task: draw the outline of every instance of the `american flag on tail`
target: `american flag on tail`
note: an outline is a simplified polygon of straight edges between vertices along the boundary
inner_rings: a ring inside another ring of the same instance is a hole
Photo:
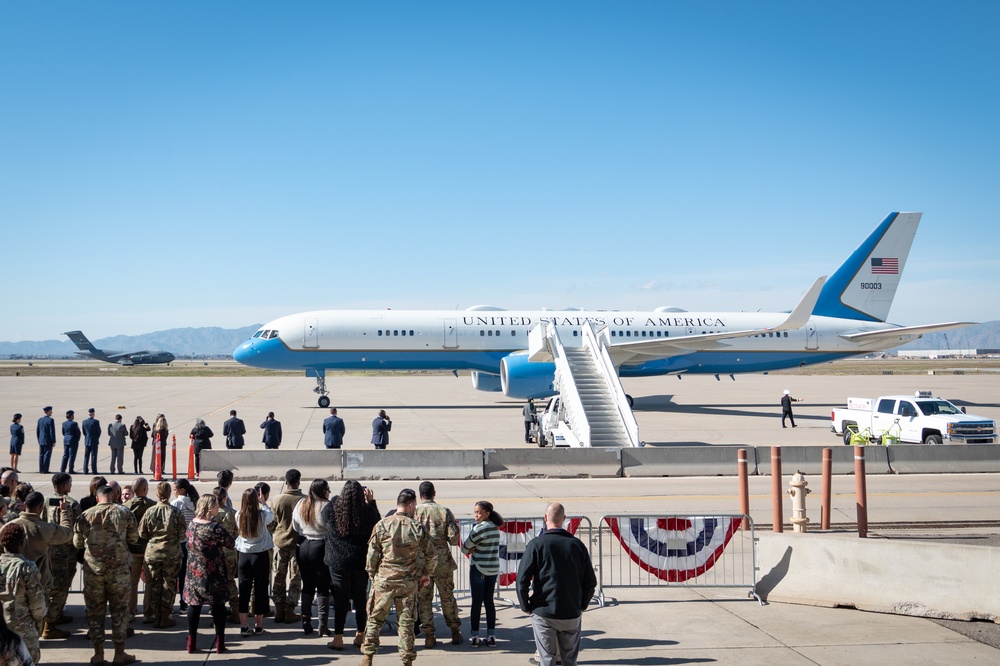
[[[605,516],[605,520],[632,560],[644,570],[667,582],[682,582],[702,575],[714,566],[740,524],[741,518],[719,517],[692,517],[688,518],[668,517],[618,518]]]
[[[877,274],[896,275],[899,271],[899,262],[898,258],[871,258],[871,270],[872,274]]]
[[[501,539],[499,550],[500,569],[497,583],[501,586],[509,586],[515,582],[518,567],[528,541],[538,536],[544,531],[545,525],[544,518],[535,519],[517,519],[507,520],[499,528]],[[580,525],[581,519],[577,518],[567,518],[564,529],[575,535]],[[471,531],[472,523],[461,523],[461,541],[465,541]]]

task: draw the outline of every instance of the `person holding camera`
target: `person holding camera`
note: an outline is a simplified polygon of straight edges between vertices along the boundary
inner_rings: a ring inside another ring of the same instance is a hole
[[[52,576],[52,584],[47,589],[47,608],[46,623],[53,627],[70,622],[71,618],[63,614],[69,591],[77,571],[77,549],[72,543],[51,546],[49,552],[49,565]],[[69,495],[72,489],[72,477],[67,473],[60,472],[53,475],[52,480],[54,494],[49,495],[43,508],[43,519],[55,524],[62,524],[62,513],[68,513],[70,525],[75,525],[83,511],[81,505]]]
[[[373,432],[371,442],[377,449],[386,449],[389,441],[389,432],[393,423],[384,410],[380,410],[377,417],[373,420],[372,427]]]

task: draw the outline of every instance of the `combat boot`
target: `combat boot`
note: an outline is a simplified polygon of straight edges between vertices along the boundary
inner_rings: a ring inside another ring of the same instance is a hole
[[[164,609],[161,612],[158,622],[153,627],[160,628],[171,628],[177,625],[176,621],[172,618],[169,610]]]
[[[90,664],[98,666],[104,666],[106,663],[104,657],[104,646],[94,646],[94,656],[90,660]]]
[[[361,661],[358,664],[358,666],[373,666],[373,655],[362,655]]]
[[[436,636],[432,633],[424,632],[424,648],[434,648],[436,644]]]
[[[461,632],[459,628],[452,628],[452,637],[451,641],[453,645],[458,645],[462,644],[463,638]]]
[[[132,655],[125,652],[125,643],[115,643],[115,655],[112,662],[113,666],[122,666],[126,664],[130,664],[135,662],[135,657]]]
[[[293,624],[300,621],[302,618],[301,614],[295,612],[295,604],[286,604],[284,607],[285,612],[284,623],[289,624]]]
[[[285,610],[285,605],[281,603],[275,603],[274,618],[274,623],[281,624],[285,623],[285,619],[286,615]]]
[[[52,623],[46,622],[43,627],[43,631],[39,637],[46,640],[63,639],[67,638],[71,635],[70,632],[60,629]]]

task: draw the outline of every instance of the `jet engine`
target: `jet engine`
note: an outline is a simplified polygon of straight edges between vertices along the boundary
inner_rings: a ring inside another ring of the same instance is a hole
[[[528,352],[519,350],[501,359],[500,378],[503,394],[509,397],[523,399],[536,399],[549,397],[557,393],[553,388],[555,364],[550,362],[528,362]]]
[[[476,371],[471,372],[472,383],[475,390],[488,392],[501,392],[501,379],[500,375]]]

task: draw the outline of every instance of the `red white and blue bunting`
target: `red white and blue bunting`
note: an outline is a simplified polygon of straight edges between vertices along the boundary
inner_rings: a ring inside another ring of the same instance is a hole
[[[517,571],[528,542],[542,533],[545,528],[544,519],[514,519],[505,521],[499,528],[501,538],[499,550],[500,568],[498,583],[501,587],[515,584]],[[567,531],[575,535],[581,522],[581,518],[568,518],[564,527]],[[462,522],[461,527],[461,539],[463,543],[471,531],[473,523]]]
[[[741,519],[728,517],[699,517],[693,518],[661,517],[626,518],[604,517],[606,522],[632,560],[644,570],[666,582],[682,582],[702,575],[714,566],[740,524]]]

